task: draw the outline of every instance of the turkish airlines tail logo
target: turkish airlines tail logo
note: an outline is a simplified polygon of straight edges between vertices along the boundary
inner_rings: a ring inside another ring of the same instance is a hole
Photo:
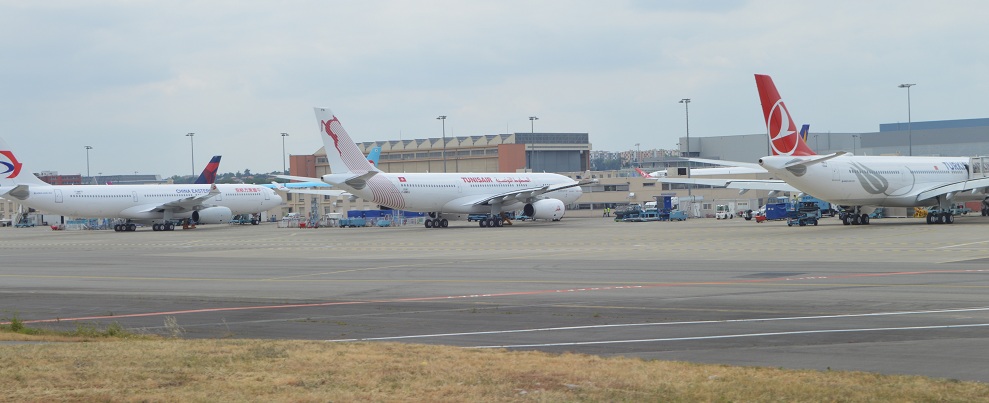
[[[20,163],[14,155],[12,151],[7,150],[3,151],[0,151],[0,155],[6,158],[6,160],[0,159],[0,168],[4,171],[0,171],[0,175],[9,174],[5,178],[10,179],[16,178],[19,174],[22,168],[22,163]]]
[[[800,136],[788,110],[782,100],[771,78],[766,75],[755,75],[759,94],[763,109],[768,134],[770,138],[773,155],[793,155],[798,156],[817,155],[814,151],[809,148]]]

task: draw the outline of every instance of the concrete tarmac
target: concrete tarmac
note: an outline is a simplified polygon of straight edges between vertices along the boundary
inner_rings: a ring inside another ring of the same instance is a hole
[[[260,226],[216,225],[171,232],[54,231],[44,228],[0,228],[0,318],[17,317],[33,326],[61,329],[117,323],[132,331],[196,338],[248,338],[392,341],[474,347],[632,356],[653,359],[793,368],[873,371],[888,374],[915,374],[989,383],[989,217],[959,217],[953,225],[927,225],[920,219],[880,219],[867,226],[843,226],[837,219],[825,218],[819,226],[789,227],[783,222],[700,219],[678,222],[622,223],[599,217],[568,217],[560,222],[526,222],[503,228],[478,228],[475,223],[454,222],[450,228],[280,229],[269,223]]]

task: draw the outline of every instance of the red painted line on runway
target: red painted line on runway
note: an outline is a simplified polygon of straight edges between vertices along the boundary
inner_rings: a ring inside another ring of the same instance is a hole
[[[862,273],[831,276],[781,277],[773,278],[702,282],[666,283],[639,285],[588,287],[492,293],[390,299],[378,300],[329,302],[298,304],[270,305],[208,308],[197,309],[112,315],[30,320],[21,321],[26,324],[111,319],[223,312],[257,310],[301,308],[381,303],[416,302],[457,299],[492,298],[529,295],[638,289],[669,287],[763,283],[785,281],[836,279],[912,275],[960,273],[989,272],[989,268],[984,270],[941,270],[902,272],[878,273]],[[0,324],[8,324],[11,322],[0,322]]]

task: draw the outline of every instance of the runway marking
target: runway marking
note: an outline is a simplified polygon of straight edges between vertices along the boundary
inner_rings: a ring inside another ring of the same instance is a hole
[[[710,324],[785,321],[815,319],[827,319],[867,317],[928,314],[933,313],[947,313],[989,311],[989,307],[976,307],[974,308],[966,308],[935,310],[867,313],[792,317],[736,319],[697,321],[663,322],[619,324],[593,325],[539,328],[470,332],[413,335],[346,339],[333,339],[324,341],[333,342],[375,341],[443,337],[522,333],[612,328],[681,325]]]
[[[973,245],[976,244],[989,243],[989,239],[985,241],[980,241],[965,243],[952,245],[948,245],[935,248],[936,249],[942,249],[953,248],[963,246]]]
[[[393,265],[387,266],[359,268],[307,274],[292,276],[274,277],[265,280],[277,280],[292,279],[325,275],[365,271],[394,268],[412,267],[416,267],[436,265],[447,265],[456,263],[489,262],[503,260],[517,260],[525,257],[517,256],[501,257],[487,259],[457,260],[442,262],[434,262],[410,264]],[[569,255],[572,253],[543,254],[539,255],[542,257],[564,255]]]
[[[738,334],[668,338],[644,339],[573,342],[530,344],[476,346],[468,348],[486,349],[495,348],[524,348],[591,345],[637,343],[675,341],[703,340],[771,336],[790,335],[832,333],[846,333],[913,330],[947,329],[979,327],[988,327],[989,323],[975,324],[949,325],[900,327],[876,328],[846,329],[832,329],[797,331]]]
[[[962,270],[943,270],[877,273],[862,273],[833,276],[813,276],[734,280],[704,282],[660,283],[640,285],[624,285],[589,287],[576,287],[560,289],[552,289],[444,296],[435,296],[359,301],[346,301],[297,304],[251,306],[212,308],[170,311],[82,317],[24,320],[23,323],[48,323],[64,321],[73,321],[128,318],[233,311],[261,310],[380,303],[441,301],[459,299],[492,298],[549,294],[656,288],[665,287],[680,287],[716,285],[768,284],[779,282],[888,276],[957,273],[989,272],[989,269],[964,269]],[[0,275],[0,277],[70,278],[111,279],[187,281],[236,281],[265,282],[273,280],[263,279],[248,280],[240,279],[178,278],[105,277],[97,276],[39,276],[17,275]],[[436,280],[422,280],[421,282],[439,282]],[[345,280],[316,280],[320,281],[347,281]],[[315,281],[313,280],[286,280],[290,281]],[[464,282],[477,283],[476,279]],[[838,284],[842,286],[853,286],[846,284]],[[0,324],[9,324],[9,322],[0,322]],[[867,286],[887,286],[881,285],[866,285]],[[915,286],[930,286],[921,284]]]

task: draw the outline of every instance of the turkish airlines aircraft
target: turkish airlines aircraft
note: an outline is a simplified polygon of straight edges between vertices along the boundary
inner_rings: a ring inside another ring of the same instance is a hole
[[[154,185],[49,185],[29,173],[4,141],[0,138],[0,197],[10,199],[32,208],[49,213],[73,217],[96,218],[125,218],[129,223],[116,225],[115,231],[136,231],[136,223],[151,223],[154,231],[169,231],[175,229],[172,220],[187,218],[199,223],[214,224],[229,222],[233,215],[258,213],[279,206],[283,200],[271,189],[256,185],[222,184]]]
[[[562,175],[546,173],[385,173],[369,163],[338,120],[329,109],[315,108],[319,128],[332,173],[322,176],[323,181],[362,198],[393,209],[429,213],[430,218],[424,223],[427,228],[447,227],[450,219],[466,219],[469,214],[490,214],[488,219],[479,221],[480,227],[499,227],[503,225],[502,212],[520,209],[528,216],[538,219],[560,220],[566,212],[565,206],[577,200],[582,194],[581,183]],[[286,176],[278,176],[289,179],[308,179]]]
[[[775,155],[761,158],[758,164],[782,180],[722,181],[721,185],[731,188],[788,191],[797,190],[841,206],[846,210],[842,220],[845,225],[869,224],[869,215],[876,207],[933,207],[927,218],[927,224],[954,223],[951,209],[956,202],[975,200],[986,200],[989,189],[989,157],[853,156],[842,152],[821,156],[814,153],[797,133],[795,126],[770,77],[766,75],[755,75],[767,128]]]

